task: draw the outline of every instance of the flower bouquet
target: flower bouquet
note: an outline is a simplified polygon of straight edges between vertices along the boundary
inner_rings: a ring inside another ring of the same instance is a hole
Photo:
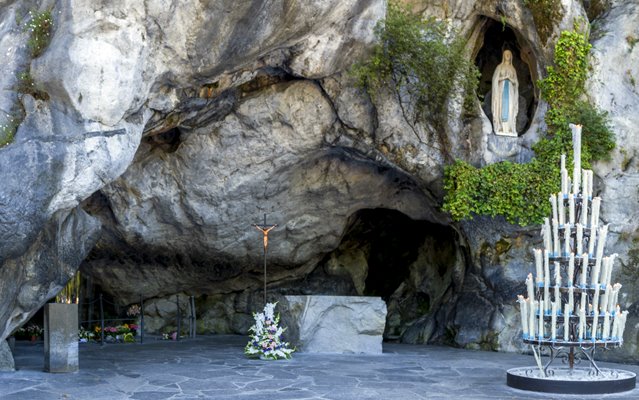
[[[81,326],[78,333],[79,341],[81,343],[86,343],[90,341],[94,340],[95,335],[94,332],[93,332],[89,330],[85,330],[83,326]]]
[[[290,359],[292,354],[296,349],[289,347],[289,342],[283,342],[281,336],[286,328],[279,327],[280,315],[274,313],[275,303],[267,303],[264,308],[264,313],[253,313],[255,324],[249,330],[250,339],[245,348],[245,354],[250,357],[269,360]]]

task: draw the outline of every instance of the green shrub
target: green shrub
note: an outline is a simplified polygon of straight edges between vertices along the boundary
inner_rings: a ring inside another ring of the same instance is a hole
[[[13,142],[17,129],[20,123],[20,118],[16,116],[10,116],[5,124],[0,124],[0,148],[1,148]]]
[[[51,39],[51,33],[53,26],[53,21],[51,11],[47,10],[40,13],[33,11],[29,11],[29,17],[26,29],[30,34],[28,45],[31,52],[32,58],[36,58],[42,54],[49,44]]]
[[[468,108],[475,100],[474,92],[479,75],[475,65],[464,56],[464,43],[460,37],[452,38],[445,24],[431,19],[425,20],[413,14],[404,6],[391,1],[388,6],[386,18],[374,28],[378,40],[369,59],[354,66],[352,71],[359,83],[373,98],[382,87],[393,91],[404,111],[404,115],[411,124],[419,120],[432,122],[436,128],[442,128],[446,120],[446,104],[454,88],[461,84],[465,90],[465,104]]]

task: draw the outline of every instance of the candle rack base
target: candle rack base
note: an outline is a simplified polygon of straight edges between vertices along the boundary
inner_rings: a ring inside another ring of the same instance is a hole
[[[507,370],[507,386],[522,390],[550,393],[569,394],[597,394],[616,393],[633,390],[636,385],[636,374],[629,371],[604,368],[600,368],[598,372],[590,368],[578,368],[552,367],[543,372],[537,367],[520,367]]]

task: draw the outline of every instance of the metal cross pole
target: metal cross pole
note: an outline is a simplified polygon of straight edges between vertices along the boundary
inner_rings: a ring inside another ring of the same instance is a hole
[[[267,280],[266,269],[266,260],[268,245],[268,235],[271,230],[278,226],[277,224],[267,225],[266,220],[266,214],[264,214],[264,224],[253,224],[254,227],[263,233],[263,258],[264,280],[264,305],[266,305],[266,284]]]

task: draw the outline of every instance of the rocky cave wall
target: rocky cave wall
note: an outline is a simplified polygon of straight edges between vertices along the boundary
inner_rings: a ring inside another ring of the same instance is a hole
[[[385,15],[385,1],[369,0],[260,3],[127,1],[116,6],[104,1],[4,1],[0,11],[0,52],[12,61],[0,66],[2,119],[16,106],[23,107],[26,115],[12,144],[0,149],[0,164],[9,175],[0,191],[0,339],[6,337],[57,292],[78,267],[106,292],[125,305],[147,297],[148,329],[170,329],[175,294],[196,296],[201,332],[245,332],[252,312],[261,304],[261,239],[250,223],[261,221],[263,213],[281,226],[272,233],[269,251],[269,292],[272,299],[287,293],[380,294],[390,306],[386,337],[414,343],[439,342],[468,347],[513,351],[520,349],[515,301],[532,261],[530,248],[540,241],[535,228],[520,228],[482,217],[456,225],[440,212],[443,165],[458,157],[479,165],[502,160],[527,161],[543,126],[544,102],[533,105],[519,138],[497,138],[478,99],[476,117],[462,119],[459,104],[450,102],[445,149],[426,123],[417,130],[407,125],[393,96],[380,94],[374,101],[354,85],[347,72],[350,63],[365,54],[374,39],[373,26]],[[637,291],[637,190],[637,171],[635,129],[639,105],[635,77],[639,77],[638,52],[627,38],[639,36],[637,3],[616,0],[593,28],[593,75],[589,82],[589,95],[610,114],[619,145],[611,161],[595,165],[596,189],[604,198],[603,219],[612,225],[611,243],[622,261],[615,277],[625,285],[624,307],[633,310]],[[469,58],[481,53],[489,24],[505,22],[534,81],[552,60],[553,39],[541,44],[529,11],[519,1],[452,1],[415,3],[415,12],[446,19],[468,38]],[[55,24],[51,43],[42,56],[31,60],[25,47],[28,38],[17,17],[35,8],[53,7]],[[49,99],[41,100],[14,91],[19,73],[27,68]],[[563,1],[564,16],[554,35],[585,14],[580,1]],[[629,329],[626,348],[612,357],[637,357],[636,328]],[[394,284],[385,286],[373,278],[387,267]],[[388,232],[411,233],[401,244],[383,234]]]

